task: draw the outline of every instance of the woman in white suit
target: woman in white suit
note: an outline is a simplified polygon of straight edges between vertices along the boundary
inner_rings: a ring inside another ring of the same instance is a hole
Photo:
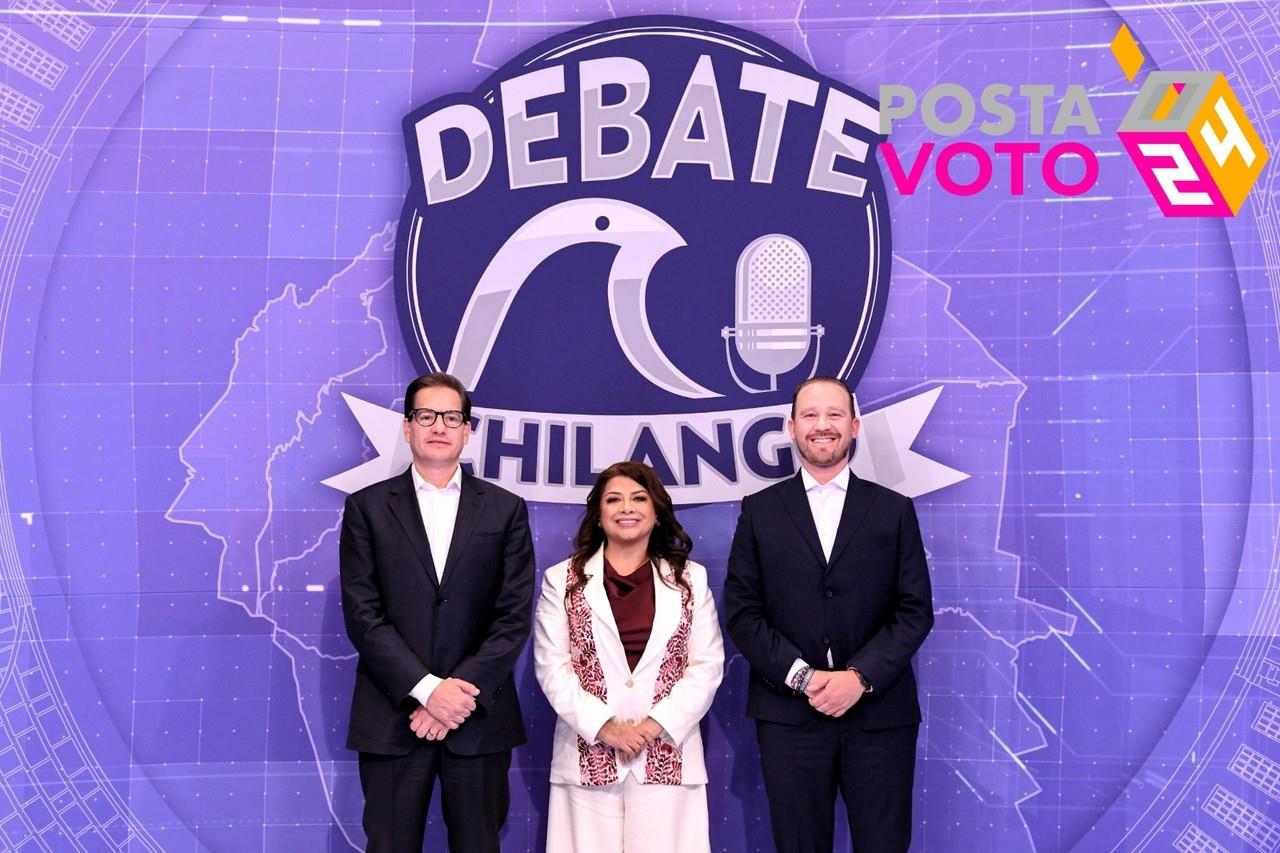
[[[708,710],[723,674],[723,642],[704,567],[687,559],[692,542],[675,517],[669,495],[652,468],[638,462],[620,462],[601,472],[591,492],[571,557],[546,571],[535,619],[535,664],[538,681],[558,716],[552,752],[547,852],[693,853],[710,850],[706,792],[707,779],[699,723]]]

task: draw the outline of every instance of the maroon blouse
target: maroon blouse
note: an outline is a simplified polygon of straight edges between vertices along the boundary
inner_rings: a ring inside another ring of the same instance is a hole
[[[652,564],[647,562],[629,575],[622,576],[605,560],[604,582],[613,615],[624,649],[629,667],[634,671],[647,645],[651,633],[655,611],[654,585]]]

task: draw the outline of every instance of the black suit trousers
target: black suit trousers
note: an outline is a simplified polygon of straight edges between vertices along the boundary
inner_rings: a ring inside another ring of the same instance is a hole
[[[779,853],[831,853],[834,844],[835,800],[838,791],[845,803],[855,853],[905,853],[911,843],[913,782],[918,724],[914,724],[882,730],[866,731],[844,719],[816,718],[794,725],[757,720],[757,733],[775,843]]]
[[[367,850],[371,853],[421,853],[432,792],[437,778],[441,781],[442,809],[450,850],[454,853],[499,853],[499,834],[509,808],[508,772],[512,753],[508,751],[470,756],[453,755],[441,742],[422,742],[404,756],[359,753],[359,771],[365,802],[362,822],[368,838]]]

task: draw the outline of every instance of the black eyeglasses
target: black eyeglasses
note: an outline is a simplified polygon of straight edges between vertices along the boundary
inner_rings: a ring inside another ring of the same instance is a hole
[[[455,410],[438,412],[430,408],[418,408],[411,410],[407,419],[415,421],[419,426],[430,427],[436,422],[437,417],[442,418],[444,425],[449,428],[458,428],[464,423],[465,417],[463,412]]]

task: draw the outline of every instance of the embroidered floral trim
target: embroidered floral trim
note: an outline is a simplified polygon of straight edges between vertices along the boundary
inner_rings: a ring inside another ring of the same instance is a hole
[[[566,595],[565,606],[568,621],[571,661],[581,687],[590,694],[607,703],[607,686],[594,641],[591,610],[585,598],[583,587],[579,587]],[[584,786],[599,786],[612,784],[618,781],[617,759],[613,748],[603,743],[589,743],[579,735],[578,740],[580,783]]]
[[[653,704],[665,699],[685,672],[688,663],[693,611],[693,595],[689,589],[681,587],[681,616],[676,630],[668,640],[655,685]],[[682,746],[660,740],[649,746],[646,753],[644,784],[682,785]]]

